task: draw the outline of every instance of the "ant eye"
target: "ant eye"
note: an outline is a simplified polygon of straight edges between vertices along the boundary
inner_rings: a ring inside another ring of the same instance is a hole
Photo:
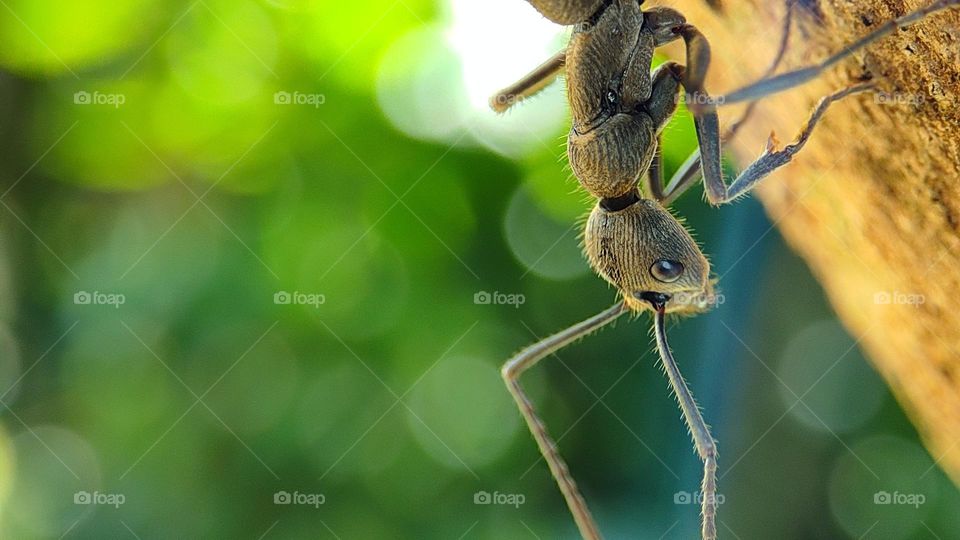
[[[683,266],[680,262],[668,260],[657,260],[650,268],[651,275],[659,281],[667,283],[675,281],[680,277],[684,270]]]

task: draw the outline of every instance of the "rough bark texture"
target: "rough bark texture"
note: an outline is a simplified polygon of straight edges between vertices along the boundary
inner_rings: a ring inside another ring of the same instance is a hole
[[[869,72],[885,92],[849,97],[831,108],[806,147],[792,163],[766,181],[757,191],[767,211],[791,246],[806,260],[824,287],[834,308],[894,391],[919,430],[935,460],[955,481],[960,484],[960,312],[955,305],[960,288],[960,49],[960,10],[953,8],[885,39],[837,66],[819,80],[763,101],[753,119],[730,146],[741,165],[756,157],[772,128],[785,144],[797,132],[817,99]],[[736,0],[711,1],[674,2],[710,39],[714,57],[707,88],[719,95],[750,81],[764,70],[777,48],[786,1]],[[794,31],[783,68],[796,67],[822,58],[886,21],[930,2],[926,0],[800,0],[795,12]],[[738,109],[721,109],[721,119],[729,121]]]

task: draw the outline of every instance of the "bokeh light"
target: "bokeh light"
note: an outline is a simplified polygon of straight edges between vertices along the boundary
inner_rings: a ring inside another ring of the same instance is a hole
[[[937,473],[932,470],[933,462],[922,448],[911,442],[896,437],[880,436],[867,438],[851,445],[848,450],[837,458],[832,470],[830,484],[830,506],[834,517],[851,537],[859,537],[869,533],[879,538],[895,540],[913,537],[913,533],[920,531],[932,508],[936,507],[939,496]]]
[[[514,192],[507,209],[504,224],[505,236],[513,253],[529,272],[552,279],[570,279],[586,274],[589,270],[581,253],[577,223],[561,222],[547,215],[534,204],[526,188],[520,187]]]
[[[510,413],[514,404],[498,390],[502,384],[497,370],[479,359],[467,357],[453,357],[440,361],[424,378],[412,392],[408,423],[418,442],[439,462],[458,470],[485,465],[498,459],[505,450],[520,424],[520,418]]]
[[[558,30],[531,8],[524,10],[511,9],[509,0],[501,0],[480,4],[466,0],[451,0],[446,24],[413,30],[392,45],[382,61],[378,83],[378,97],[385,114],[402,130],[412,136],[455,144],[479,143],[492,150],[510,156],[520,156],[545,146],[551,147],[566,122],[565,114],[556,114],[562,109],[563,95],[560,84],[554,84],[539,95],[517,106],[508,115],[498,115],[489,110],[488,99],[498,90],[520,78],[560,49],[562,44]],[[497,27],[496,38],[489,31]],[[459,73],[459,77],[451,78],[450,73]]]
[[[884,393],[882,382],[857,349],[856,344],[842,328],[836,319],[829,319],[811,324],[796,334],[786,346],[777,372],[782,382],[778,387],[785,407],[789,408],[792,416],[812,430],[821,432],[826,436],[855,430],[870,420],[879,411]]]
[[[95,492],[99,489],[101,480],[96,452],[82,437],[71,431],[57,426],[35,426],[20,432],[12,438],[15,467],[14,480],[15,496],[9,497],[6,517],[11,520],[11,530],[8,534],[13,537],[48,536],[60,535],[73,524],[91,512],[92,506],[76,504],[75,497]]]
[[[154,0],[122,0],[118,1],[98,0],[6,0],[0,15],[0,65],[11,71],[34,76],[59,75],[66,72],[75,75],[75,71],[103,62],[107,58],[133,48],[143,42],[145,26],[152,30],[156,24],[149,15],[156,13],[158,2]]]

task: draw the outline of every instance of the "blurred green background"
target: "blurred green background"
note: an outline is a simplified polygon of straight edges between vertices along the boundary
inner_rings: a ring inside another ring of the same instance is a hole
[[[576,538],[576,531],[557,489],[499,378],[499,365],[520,347],[611,305],[615,292],[589,271],[577,246],[581,222],[591,203],[578,189],[564,161],[564,135],[569,125],[561,83],[502,118],[485,111],[485,97],[561,47],[565,36],[520,0],[370,0],[361,4],[328,0],[1,0],[0,16],[0,538]],[[754,199],[714,211],[702,203],[698,187],[676,205],[711,255],[726,301],[709,315],[677,322],[670,336],[677,357],[720,442],[721,538],[960,538],[960,495],[940,471],[882,382],[838,322],[803,263],[788,251]],[[700,466],[656,361],[646,316],[624,321],[548,359],[524,378],[608,538],[695,538]],[[681,113],[667,132],[665,156],[671,171],[694,146],[688,117]]]

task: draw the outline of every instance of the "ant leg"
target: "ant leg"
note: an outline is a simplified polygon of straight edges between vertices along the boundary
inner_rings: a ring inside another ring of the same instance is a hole
[[[509,391],[515,400],[551,471],[560,489],[584,539],[597,540],[601,538],[599,531],[565,463],[559,453],[556,444],[549,435],[543,422],[537,414],[531,402],[524,392],[519,382],[519,378],[523,372],[545,357],[611,322],[626,312],[624,303],[620,301],[605,311],[525,348],[505,363],[500,371]]]
[[[537,93],[554,81],[563,69],[566,58],[566,50],[562,50],[546,61],[516,83],[496,93],[489,101],[490,107],[498,113],[504,112],[520,101]],[[604,9],[609,0],[528,0],[542,15],[553,22],[563,25],[572,25],[587,21]]]
[[[566,48],[556,54],[515,83],[499,91],[489,99],[489,105],[496,113],[502,113],[521,101],[536,94],[548,86],[557,79],[564,67],[566,58]]]
[[[675,112],[677,105],[678,92],[686,71],[684,67],[673,62],[668,62],[661,65],[654,74],[654,82],[651,97],[647,104],[647,110],[657,128],[658,133],[663,129]],[[696,149],[674,174],[666,188],[663,184],[661,142],[659,137],[657,151],[649,169],[648,180],[649,190],[653,198],[666,206],[697,180],[700,167],[700,152]]]
[[[704,464],[704,471],[701,488],[702,540],[716,540],[715,518],[717,509],[716,490],[717,451],[715,442],[690,391],[677,366],[667,342],[663,310],[656,310],[654,323],[657,345],[663,365],[673,390],[679,402],[684,418],[691,433],[697,453]]]
[[[701,167],[699,146],[691,154],[683,164],[677,169],[667,185],[662,191],[663,197],[657,200],[667,207],[701,178],[700,171]],[[792,25],[793,10],[797,0],[788,0],[785,17],[783,23],[780,42],[777,53],[761,77],[761,79],[768,77],[774,73],[782,61],[789,43],[789,39]],[[742,126],[748,121],[758,102],[754,101],[749,103],[741,114],[727,129],[721,136],[721,144],[725,144],[734,138]]]
[[[606,0],[529,0],[527,1],[545,17],[555,23],[562,25],[573,25],[587,20],[597,12],[604,4]]]
[[[656,150],[647,172],[648,192],[651,197],[655,200],[662,202],[666,198],[663,185],[663,176],[662,137],[658,137]]]
[[[704,88],[704,81],[710,60],[710,48],[706,38],[693,25],[685,24],[678,28],[677,32],[684,40],[686,47],[687,66],[682,72],[681,82],[686,92],[686,100],[693,115],[698,144],[700,166],[708,198],[711,203],[718,204],[725,196],[727,192],[722,173],[721,160],[721,141],[718,116],[715,109],[701,110],[694,109],[692,104],[700,102],[710,102],[711,98]],[[681,168],[679,184],[684,184],[683,179],[687,177],[688,186],[690,180],[688,176],[694,174],[691,169]],[[696,159],[692,156],[686,162],[691,165]]]
[[[650,96],[642,106],[650,117],[658,135],[669,122],[676,110],[679,102],[678,96],[684,71],[684,67],[674,62],[665,62],[655,69],[650,76],[651,80],[651,89]]]
[[[819,63],[760,80],[723,96],[718,96],[708,103],[697,104],[703,109],[714,109],[718,106],[727,104],[754,100],[790,89],[817,77],[823,72],[859,50],[899,29],[905,28],[920,21],[931,14],[960,4],[960,0],[940,0],[882,24],[873,31]]]
[[[674,62],[666,62],[658,67],[651,75],[652,83],[652,89],[650,97],[644,105],[647,113],[651,119],[658,135],[654,157],[648,169],[647,180],[649,193],[655,200],[662,201],[665,196],[663,184],[662,138],[660,134],[673,115],[677,107],[681,75],[683,68]]]
[[[872,83],[858,83],[824,97],[819,102],[796,140],[782,150],[774,151],[775,141],[772,135],[763,154],[740,173],[731,185],[727,186],[723,178],[720,156],[720,142],[719,122],[715,109],[704,111],[693,111],[701,161],[701,167],[707,199],[713,205],[723,204],[731,201],[753,188],[757,182],[788,162],[804,146],[816,124],[831,103],[848,95],[872,89]],[[711,98],[703,87],[703,80],[710,57],[709,45],[701,33],[691,25],[685,25],[677,30],[686,42],[689,65],[684,72],[683,84],[690,102],[708,102]]]
[[[789,162],[795,154],[801,150],[809,138],[815,126],[831,104],[849,95],[874,89],[874,85],[868,82],[855,84],[821,98],[794,142],[788,145],[781,150],[774,150],[776,142],[772,133],[763,154],[741,172],[729,186],[724,186],[722,178],[714,179],[712,190],[709,186],[711,179],[707,178],[708,187],[707,192],[711,203],[716,205],[730,202],[751,190],[761,180],[778,168]]]
[[[663,191],[663,197],[657,200],[664,206],[668,206],[682,194],[699,180],[701,176],[701,158],[699,148],[696,148],[687,159],[676,171]]]

